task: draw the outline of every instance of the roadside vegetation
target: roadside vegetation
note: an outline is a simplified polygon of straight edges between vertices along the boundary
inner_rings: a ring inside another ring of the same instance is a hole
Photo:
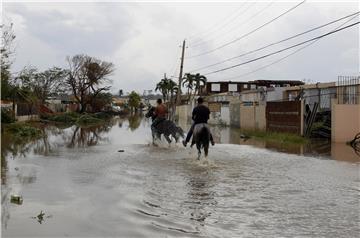
[[[2,125],[4,132],[8,135],[12,137],[12,139],[17,140],[26,140],[24,141],[40,138],[42,135],[42,130],[37,127],[36,125],[31,123],[17,122],[18,123],[13,123],[5,125]]]
[[[112,100],[112,95],[109,91],[111,87],[111,81],[109,77],[115,69],[113,64],[84,54],[80,54],[65,58],[68,66],[64,68],[54,67],[41,71],[34,66],[26,66],[17,73],[11,73],[11,67],[14,61],[15,52],[14,41],[16,38],[13,28],[13,24],[3,23],[0,27],[2,31],[1,37],[2,43],[0,48],[1,58],[1,99],[12,106],[1,109],[1,118],[2,128],[7,128],[1,132],[9,133],[16,136],[29,137],[35,136],[39,133],[37,127],[30,123],[17,123],[15,117],[16,105],[20,104],[30,108],[28,113],[31,113],[33,108],[40,115],[41,121],[46,123],[51,122],[70,125],[74,124],[79,125],[91,125],[103,123],[113,115],[102,111],[110,111]],[[73,109],[77,112],[72,112],[58,113],[46,108],[46,100],[53,97],[59,97],[63,95],[71,95],[71,99],[78,106]],[[137,100],[137,104],[132,107],[136,107],[139,103]]]
[[[104,123],[106,120],[112,117],[112,114],[107,113],[103,112],[95,113],[92,114],[84,113],[83,114],[74,112],[66,112],[68,113],[54,114],[42,114],[41,117],[41,121],[45,123],[52,123],[50,122],[56,123],[72,125],[84,125],[91,124],[91,125]]]
[[[241,130],[241,136],[245,138],[246,139],[253,138],[258,140],[262,140],[280,143],[283,144],[305,144],[309,143],[309,139],[306,138],[298,135],[288,133],[276,132],[267,131],[253,130]]]

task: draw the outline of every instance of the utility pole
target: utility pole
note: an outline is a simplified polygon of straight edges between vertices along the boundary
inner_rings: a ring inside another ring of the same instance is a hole
[[[185,52],[185,40],[183,40],[182,49],[181,63],[180,65],[179,82],[177,96],[177,105],[180,105],[181,103],[181,88],[183,73],[184,54]]]

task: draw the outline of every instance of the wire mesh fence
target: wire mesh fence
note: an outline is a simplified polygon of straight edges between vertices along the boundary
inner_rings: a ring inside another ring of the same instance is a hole
[[[360,76],[340,76],[338,77],[337,88],[337,100],[338,104],[360,104]]]

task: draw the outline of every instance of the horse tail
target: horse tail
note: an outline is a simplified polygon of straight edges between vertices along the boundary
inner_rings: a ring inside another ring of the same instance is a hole
[[[207,127],[203,127],[200,132],[199,135],[199,141],[203,148],[204,148],[204,153],[206,157],[208,154],[209,145],[210,139],[210,132],[208,128]]]

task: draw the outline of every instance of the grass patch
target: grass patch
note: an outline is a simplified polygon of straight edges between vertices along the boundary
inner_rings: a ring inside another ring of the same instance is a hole
[[[30,124],[26,123],[13,123],[5,126],[5,133],[8,134],[9,134],[14,137],[20,139],[35,139],[41,137],[42,133],[42,130]]]
[[[305,144],[309,142],[309,140],[308,139],[301,136],[289,133],[275,132],[264,131],[256,130],[244,130],[246,131],[242,131],[244,135],[248,137],[252,137],[256,139],[259,139],[267,141],[271,141],[281,143],[303,144]]]
[[[99,124],[105,122],[105,120],[109,119],[112,115],[111,115],[107,113],[98,113],[90,114],[84,113],[86,114],[81,114],[73,112],[70,112],[66,113],[51,115],[53,114],[47,114],[41,115],[41,118],[47,121],[48,121],[65,124],[88,125]]]
[[[49,114],[45,114],[41,115],[41,118],[46,120],[56,122],[68,124],[73,124],[77,121],[80,116],[80,114],[72,112],[67,112],[69,113],[55,114],[56,115]]]
[[[88,114],[83,114],[85,115],[82,115],[77,119],[76,124],[84,125],[89,124],[98,124],[104,122],[104,120],[98,118]]]

